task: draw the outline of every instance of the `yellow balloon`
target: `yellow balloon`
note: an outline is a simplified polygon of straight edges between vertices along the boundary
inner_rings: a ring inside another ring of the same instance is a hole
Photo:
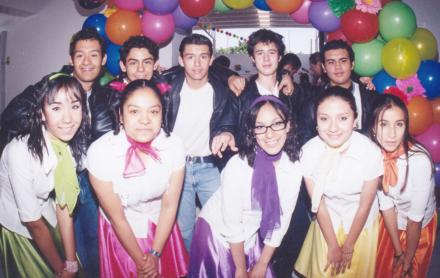
[[[403,38],[397,38],[389,41],[384,47],[382,51],[382,63],[386,72],[390,75],[397,79],[404,79],[408,78],[416,73],[419,67],[421,61],[420,59],[420,55],[416,47],[410,40]]]
[[[432,33],[432,32],[425,28],[417,28],[416,31],[412,37],[411,40],[415,45],[419,52],[421,60],[429,60],[434,59],[437,57],[438,51],[437,41],[435,37]]]
[[[244,9],[249,7],[252,6],[253,2],[252,0],[223,0],[223,3],[229,7],[233,9]]]

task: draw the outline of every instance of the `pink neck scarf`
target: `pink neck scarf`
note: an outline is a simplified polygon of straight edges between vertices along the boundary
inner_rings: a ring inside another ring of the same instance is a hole
[[[152,157],[155,161],[161,161],[155,149],[151,147],[151,142],[143,143],[138,142],[127,136],[126,137],[131,146],[127,150],[125,160],[125,166],[123,174],[123,178],[129,178],[139,176],[144,174],[146,169],[145,165],[143,161],[138,153],[138,151],[142,152]]]

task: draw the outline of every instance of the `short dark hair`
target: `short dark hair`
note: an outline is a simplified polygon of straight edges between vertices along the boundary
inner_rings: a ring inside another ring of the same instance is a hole
[[[98,41],[99,44],[102,57],[106,54],[106,44],[102,37],[99,34],[96,29],[92,28],[85,28],[75,33],[71,38],[69,48],[69,54],[72,59],[75,51],[75,48],[78,41],[87,40],[94,40]]]
[[[301,68],[302,64],[299,58],[296,54],[292,53],[288,53],[284,55],[281,60],[278,67],[282,69],[284,66],[288,65],[292,65],[292,67],[298,70]]]
[[[212,43],[209,38],[205,36],[200,34],[195,33],[185,37],[181,42],[181,43],[179,47],[180,56],[183,57],[183,53],[185,49],[186,45],[192,44],[199,45],[204,45],[208,46],[210,55],[211,57],[213,53],[213,47]]]
[[[285,45],[283,42],[283,36],[277,33],[270,30],[265,29],[261,29],[254,32],[249,36],[247,44],[247,51],[249,56],[253,57],[253,56],[255,45],[261,42],[265,43],[269,43],[273,42],[277,46],[278,52],[280,56],[283,56],[285,51]]]
[[[339,49],[344,49],[348,52],[349,56],[350,62],[354,62],[355,58],[353,49],[352,48],[346,41],[342,40],[332,40],[334,41],[327,42],[322,49],[320,53],[321,53],[321,58],[322,62],[325,62],[325,54],[327,51]]]
[[[136,48],[146,48],[153,57],[155,63],[159,58],[159,49],[158,45],[149,38],[145,36],[141,35],[136,35],[138,36],[132,36],[124,42],[122,46],[119,51],[120,53],[120,59],[125,65],[127,57],[131,49]]]
[[[314,65],[318,63],[323,61],[319,52],[314,52],[316,53],[312,53],[309,57],[309,64],[313,64]]]
[[[227,56],[223,55],[219,55],[221,56],[216,57],[213,62],[215,64],[223,66],[227,68],[231,67],[230,66],[231,61],[230,60]]]
[[[323,93],[317,97],[315,107],[315,114],[314,112],[315,118],[315,123],[317,120],[317,113],[319,105],[324,102],[327,98],[334,97],[339,98],[343,100],[348,103],[350,107],[354,114],[354,118],[356,119],[358,115],[355,99],[353,95],[349,89],[344,88],[340,86],[329,86],[329,87],[325,89],[324,93]]]

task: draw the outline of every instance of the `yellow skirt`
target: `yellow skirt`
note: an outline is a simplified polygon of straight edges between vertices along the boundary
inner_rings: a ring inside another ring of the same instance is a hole
[[[329,268],[325,273],[324,271],[327,261],[328,246],[322,233],[317,220],[313,220],[310,226],[298,258],[295,264],[295,269],[301,274],[306,277],[331,277],[331,272]],[[355,245],[350,269],[345,270],[345,273],[341,273],[333,277],[355,278],[362,277],[374,277],[376,260],[378,235],[379,229],[379,220],[377,220],[367,228],[363,229],[358,238]],[[341,246],[347,237],[341,224],[336,234],[339,245]]]

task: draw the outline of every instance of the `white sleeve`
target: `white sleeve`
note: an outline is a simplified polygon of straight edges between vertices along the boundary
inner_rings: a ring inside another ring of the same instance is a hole
[[[7,161],[9,178],[12,188],[20,219],[23,222],[28,222],[35,221],[41,218],[42,209],[38,201],[37,194],[34,188],[34,171],[37,171],[41,169],[33,169],[33,161],[35,158],[29,152],[26,144],[22,141],[18,143],[15,141],[11,145],[4,150],[5,160]]]
[[[365,162],[364,181],[369,181],[374,179],[382,175],[383,175],[383,156],[381,151],[380,148],[370,141],[370,147],[366,148],[366,152],[365,152],[367,160],[366,158]]]
[[[392,198],[386,195],[383,191],[384,190],[378,190],[377,193],[379,204],[380,210],[383,211],[387,210],[395,206]]]
[[[231,158],[222,172],[221,179],[221,186],[220,186],[222,218],[224,229],[221,233],[229,243],[236,243],[245,241],[244,234],[244,230],[245,230],[242,218],[242,211],[243,187],[248,186],[240,183],[241,179],[236,177],[239,176],[239,172],[246,162],[242,161],[237,155]]]
[[[433,179],[431,162],[428,157],[424,154],[417,153],[419,154],[414,154],[409,163],[410,179],[408,182],[411,183],[412,192],[411,193],[412,196],[410,209],[407,215],[409,219],[418,222],[422,221],[427,207],[428,201],[431,196],[432,192]]]
[[[305,144],[301,150],[300,158],[300,162],[302,170],[304,177],[306,177],[310,178],[312,175],[315,167],[318,160],[316,158],[316,148],[313,147],[317,145],[312,143],[317,141],[313,140],[315,139],[311,139]]]
[[[87,168],[89,172],[94,176],[100,180],[105,181],[111,181],[111,177],[112,175],[110,167],[106,167],[111,159],[108,155],[108,151],[109,150],[105,151],[106,148],[101,144],[104,141],[98,140],[93,143],[89,148],[87,154]]]
[[[175,171],[181,169],[185,166],[185,151],[183,142],[179,137],[171,135],[172,141],[172,147],[173,167],[173,171]]]

